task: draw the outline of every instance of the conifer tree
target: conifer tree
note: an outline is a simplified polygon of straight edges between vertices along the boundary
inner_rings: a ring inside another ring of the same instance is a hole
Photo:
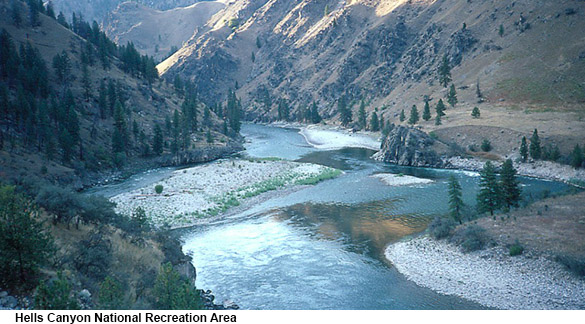
[[[400,122],[402,122],[406,119],[404,111],[404,109],[402,109],[399,117]]]
[[[35,0],[28,0],[29,14],[30,23],[32,27],[36,27],[41,25],[40,24],[39,12],[40,10],[38,2]]]
[[[311,122],[314,124],[320,123],[322,119],[319,113],[317,105],[315,101],[313,101],[311,109]]]
[[[365,103],[363,99],[362,98],[358,112],[358,127],[361,129],[365,129],[367,125],[367,118],[365,108]]]
[[[445,116],[445,114],[444,112],[446,108],[442,100],[443,99],[439,99],[439,100],[436,107],[436,112],[438,116]]]
[[[126,152],[127,148],[127,137],[128,135],[126,122],[122,104],[118,100],[115,104],[114,121],[114,131],[112,137],[112,150],[114,154]]]
[[[375,132],[379,131],[380,127],[379,125],[379,121],[376,110],[372,114],[370,122],[370,131]]]
[[[523,162],[526,162],[528,158],[528,148],[526,138],[527,137],[523,136],[521,141],[520,152],[521,158]]]
[[[479,77],[476,84],[476,95],[478,99],[484,98],[483,97],[483,95],[481,91],[480,86]]]
[[[521,197],[521,190],[516,176],[517,172],[514,167],[511,159],[507,159],[503,164],[501,170],[501,186],[502,202],[507,211],[512,207],[517,207]]]
[[[460,184],[457,179],[452,175],[449,180],[448,190],[449,194],[449,204],[450,214],[453,219],[460,224],[462,223],[462,211],[464,204],[462,198],[462,189]]]
[[[454,84],[451,84],[449,92],[447,98],[447,102],[454,108],[458,101],[456,91]]]
[[[579,145],[577,143],[574,148],[571,154],[571,164],[574,168],[578,168],[582,166],[584,160],[583,151]]]
[[[481,115],[480,111],[478,107],[474,107],[471,114],[472,118],[476,119],[480,118],[480,114]]]
[[[386,126],[385,124],[385,120],[383,114],[384,113],[380,113],[379,122],[379,130],[384,130]]]
[[[82,78],[81,83],[82,81],[83,94],[86,101],[90,100],[92,96],[92,87],[91,80],[88,69],[87,64],[82,64]]]
[[[159,124],[158,123],[154,125],[154,130],[153,141],[152,150],[155,155],[160,156],[163,152],[163,141],[164,141],[163,137],[163,133],[161,128]]]
[[[413,105],[411,109],[410,116],[408,122],[408,123],[412,125],[416,124],[419,120],[419,114],[416,105]]]
[[[107,91],[106,86],[104,80],[101,80],[98,95],[98,104],[100,111],[100,115],[101,119],[106,119],[108,110],[107,95]]]
[[[38,210],[29,199],[15,192],[15,188],[10,186],[0,186],[0,247],[0,284],[5,288],[18,288],[36,281],[39,267],[48,261],[53,252],[53,239],[45,230],[40,220],[40,214]]]
[[[422,116],[423,120],[428,121],[431,119],[431,115],[429,101],[427,100],[425,100],[425,103]]]
[[[21,26],[22,22],[22,16],[21,5],[20,1],[16,0],[12,0],[10,11],[11,17],[15,26],[18,28]]]
[[[449,62],[449,60],[446,55],[444,55],[440,66],[439,67],[438,71],[439,77],[439,82],[442,86],[446,88],[451,81],[451,68]]]
[[[338,101],[337,108],[338,112],[340,115],[340,120],[343,126],[347,126],[351,123],[352,119],[352,113],[351,109],[347,106],[345,95],[342,95]]]
[[[500,206],[501,196],[501,192],[498,181],[494,166],[489,161],[485,163],[483,170],[480,173],[480,190],[477,196],[477,208],[480,213],[489,212],[492,216],[494,213]]]
[[[537,129],[535,129],[532,136],[530,140],[530,144],[529,148],[530,156],[535,160],[537,160],[541,158],[542,148],[541,150],[541,145]]]

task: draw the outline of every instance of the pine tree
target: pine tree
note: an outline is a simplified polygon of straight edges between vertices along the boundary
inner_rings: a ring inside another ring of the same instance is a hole
[[[380,113],[379,122],[379,130],[384,130],[386,126],[385,124],[385,120],[383,114],[384,113]]]
[[[51,18],[56,19],[54,8],[54,7],[51,1],[50,0],[47,4],[46,14]]]
[[[503,164],[501,170],[501,186],[502,202],[507,211],[512,207],[517,207],[521,197],[521,189],[518,181],[516,176],[517,172],[514,167],[511,159],[507,159]]]
[[[532,136],[530,140],[530,144],[529,148],[530,156],[535,160],[536,160],[540,159],[542,151],[539,137],[537,129],[535,129]]]
[[[458,101],[456,91],[454,84],[451,84],[449,92],[447,98],[447,102],[454,108]]]
[[[311,122],[314,124],[320,123],[322,120],[322,119],[319,113],[317,105],[315,101],[313,101],[311,109]]]
[[[57,17],[57,22],[66,28],[69,29],[70,27],[63,13],[64,12],[60,12]]]
[[[363,99],[362,98],[358,112],[358,127],[361,129],[365,129],[367,124],[367,118],[365,108],[365,103]]]
[[[372,114],[370,122],[370,131],[375,132],[379,131],[380,129],[379,120],[376,112],[375,110]]]
[[[39,266],[47,262],[54,251],[52,237],[45,230],[40,220],[41,216],[37,208],[24,196],[15,192],[15,188],[10,186],[0,186],[0,247],[0,284],[5,288],[23,288],[23,285],[29,285],[36,282]]]
[[[436,118],[435,119],[435,125],[442,125],[441,119],[441,115],[437,114]]]
[[[474,107],[471,114],[472,118],[476,119],[480,118],[480,114],[481,115],[480,111],[478,107]]]
[[[523,162],[526,162],[528,158],[528,150],[527,141],[525,136],[523,136],[521,141],[520,152],[521,158]]]
[[[437,115],[441,116],[445,116],[445,114],[444,112],[446,108],[442,100],[443,99],[439,99],[439,100],[435,109],[437,114]]]
[[[87,64],[82,64],[82,78],[81,83],[82,81],[83,94],[86,101],[90,100],[92,96],[92,87],[91,80],[88,69]]]
[[[100,115],[101,119],[106,119],[108,110],[107,93],[106,85],[105,84],[104,80],[101,80],[100,83],[98,98],[98,104],[100,111]]]
[[[502,24],[500,24],[498,33],[500,37],[503,37],[505,32],[504,27]]]
[[[494,166],[489,161],[485,163],[483,170],[480,173],[480,190],[477,196],[477,208],[480,213],[489,212],[492,216],[494,213],[500,206],[501,196],[501,192],[498,181]]]
[[[172,127],[172,137],[173,139],[171,145],[171,153],[175,154],[178,152],[179,148],[179,138],[181,127],[180,122],[180,118],[178,110],[175,110],[173,114]]]
[[[403,121],[407,118],[405,116],[404,109],[402,109],[399,117],[400,122],[405,122]]]
[[[449,62],[449,60],[446,55],[444,55],[442,61],[442,62],[438,70],[439,78],[439,82],[442,86],[446,88],[451,81],[451,68]]]
[[[478,78],[476,85],[476,95],[478,99],[481,99],[483,96],[482,92],[481,92],[479,79]]]
[[[422,116],[423,120],[428,121],[431,119],[431,115],[429,101],[427,100],[425,100],[425,106],[424,104],[423,114]]]
[[[340,115],[340,120],[343,126],[347,126],[351,123],[352,119],[352,112],[350,108],[347,105],[345,96],[343,94],[338,101],[337,108],[338,112]]]
[[[449,180],[448,190],[449,194],[449,204],[450,214],[453,219],[457,222],[462,223],[462,211],[464,204],[462,198],[462,189],[460,184],[457,179],[452,175]]]
[[[413,105],[411,109],[410,116],[408,122],[408,123],[412,125],[416,124],[419,120],[419,114],[416,105]]]
[[[163,133],[161,128],[159,124],[158,123],[154,125],[154,130],[153,141],[152,150],[155,155],[160,156],[163,152],[163,141],[164,141],[163,137]]]
[[[128,133],[122,104],[118,100],[115,104],[114,121],[114,129],[112,137],[112,150],[114,154],[126,152],[127,148],[127,139]]]
[[[28,0],[29,14],[30,23],[32,27],[35,27],[40,26],[39,10],[40,10],[38,3],[36,0]]]
[[[584,161],[583,151],[579,145],[577,143],[574,148],[571,154],[571,164],[574,168],[578,168],[581,167]]]

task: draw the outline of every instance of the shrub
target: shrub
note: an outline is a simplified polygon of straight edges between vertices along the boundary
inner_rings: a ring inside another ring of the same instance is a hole
[[[555,260],[565,266],[567,270],[573,273],[578,276],[585,277],[585,258],[580,258],[568,255],[556,255]]]
[[[486,139],[485,138],[482,142],[481,147],[482,151],[487,152],[491,151],[492,150],[492,146],[490,141]]]
[[[161,194],[163,190],[163,185],[158,184],[158,185],[155,186],[155,191],[157,194]]]
[[[524,250],[524,248],[516,239],[516,242],[509,247],[509,252],[510,256],[516,256],[522,254]]]
[[[461,247],[464,252],[470,252],[480,250],[484,248],[489,241],[489,238],[485,232],[486,230],[476,225],[470,225],[463,228],[456,230],[450,241],[455,244]]]
[[[124,300],[124,293],[121,285],[118,281],[108,275],[100,285],[99,292],[99,308],[104,309],[111,309],[115,310],[120,309],[125,309]]]
[[[45,281],[40,284],[36,289],[34,309],[47,310],[73,310],[80,309],[79,305],[72,293],[71,286],[67,279],[63,277],[62,273],[59,272],[57,278],[49,282]]]
[[[171,310],[202,309],[202,304],[200,295],[196,289],[186,280],[180,277],[180,275],[173,267],[170,263],[166,263],[161,268],[155,282],[153,290],[153,294],[155,298],[155,303],[158,309]]]
[[[102,281],[108,274],[109,269],[113,259],[112,254],[111,242],[109,240],[105,239],[103,234],[99,232],[94,232],[89,234],[88,238],[80,242],[74,261],[75,268],[81,273],[90,278]]]
[[[429,225],[428,229],[432,237],[436,239],[442,239],[450,236],[452,232],[456,225],[456,223],[450,218],[436,216],[433,220]]]

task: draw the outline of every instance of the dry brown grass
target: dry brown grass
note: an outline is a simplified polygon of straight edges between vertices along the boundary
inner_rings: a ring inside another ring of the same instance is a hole
[[[550,198],[537,202],[523,209],[519,209],[502,216],[504,220],[498,215],[496,221],[488,217],[477,220],[478,225],[486,229],[488,233],[502,245],[512,244],[517,240],[529,250],[550,255],[569,255],[580,258],[585,257],[585,203],[585,192],[579,194]]]

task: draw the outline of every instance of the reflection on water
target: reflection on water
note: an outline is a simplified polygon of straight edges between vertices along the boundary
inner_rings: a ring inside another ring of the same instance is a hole
[[[318,239],[324,239],[336,241],[341,240],[350,251],[362,254],[367,254],[371,257],[383,260],[383,250],[389,243],[398,241],[400,238],[423,231],[431,219],[428,215],[413,213],[402,214],[396,213],[396,206],[402,199],[387,199],[381,201],[377,201],[352,205],[348,204],[317,204],[311,203],[294,205],[275,212],[274,217],[280,220],[288,220],[291,225],[296,227],[310,229]]]

